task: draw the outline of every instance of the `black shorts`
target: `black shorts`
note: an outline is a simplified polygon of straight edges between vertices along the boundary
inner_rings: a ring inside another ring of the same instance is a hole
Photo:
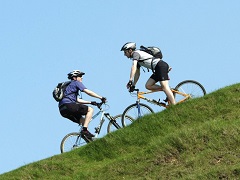
[[[150,78],[154,79],[156,82],[161,81],[169,80],[168,72],[169,70],[169,65],[165,62],[162,60],[160,60],[157,64],[155,68],[154,74],[152,74]]]
[[[74,103],[67,103],[69,104],[64,104],[59,107],[60,114],[64,117],[76,123],[79,123],[79,121],[82,116],[82,115],[86,115],[88,111],[88,106],[82,104]]]

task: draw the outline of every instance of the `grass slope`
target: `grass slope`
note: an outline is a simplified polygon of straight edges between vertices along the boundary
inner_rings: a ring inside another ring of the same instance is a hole
[[[102,179],[240,179],[240,173],[240,83],[220,89],[202,98],[191,100],[183,104],[177,105],[158,113],[143,117],[132,124],[128,128],[121,129],[81,148],[75,150],[71,152],[58,155],[27,165],[13,171],[0,175],[0,179]]]

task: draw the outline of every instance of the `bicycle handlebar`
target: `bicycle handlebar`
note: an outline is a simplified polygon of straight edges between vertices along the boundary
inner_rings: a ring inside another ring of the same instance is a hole
[[[102,106],[103,104],[108,107],[109,107],[108,103],[107,105],[105,101],[105,103],[103,102],[99,102],[101,103],[97,103],[96,106],[98,109],[102,110]]]
[[[96,107],[97,106],[100,110],[101,108],[101,107],[104,103],[102,101],[101,103],[97,103]]]
[[[135,91],[139,92],[139,89],[133,89],[133,91],[130,91],[129,89],[130,94],[131,93]]]

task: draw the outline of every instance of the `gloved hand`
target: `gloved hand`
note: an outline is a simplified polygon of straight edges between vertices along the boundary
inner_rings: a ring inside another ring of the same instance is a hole
[[[102,103],[106,103],[107,100],[106,97],[102,97],[101,99]]]
[[[91,105],[97,106],[99,104],[95,101],[91,101]]]
[[[134,81],[130,80],[129,81],[126,86],[127,86],[128,89],[132,86],[133,82]]]
[[[135,88],[135,86],[132,86],[129,88],[129,92],[133,92]]]

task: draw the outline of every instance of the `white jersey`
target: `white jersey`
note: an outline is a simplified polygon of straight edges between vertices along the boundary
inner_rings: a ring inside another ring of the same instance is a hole
[[[136,60],[137,60],[140,65],[149,69],[155,69],[156,64],[160,61],[160,58],[155,58],[151,55],[145,52],[140,50],[137,50],[133,52],[133,58],[131,59]]]

